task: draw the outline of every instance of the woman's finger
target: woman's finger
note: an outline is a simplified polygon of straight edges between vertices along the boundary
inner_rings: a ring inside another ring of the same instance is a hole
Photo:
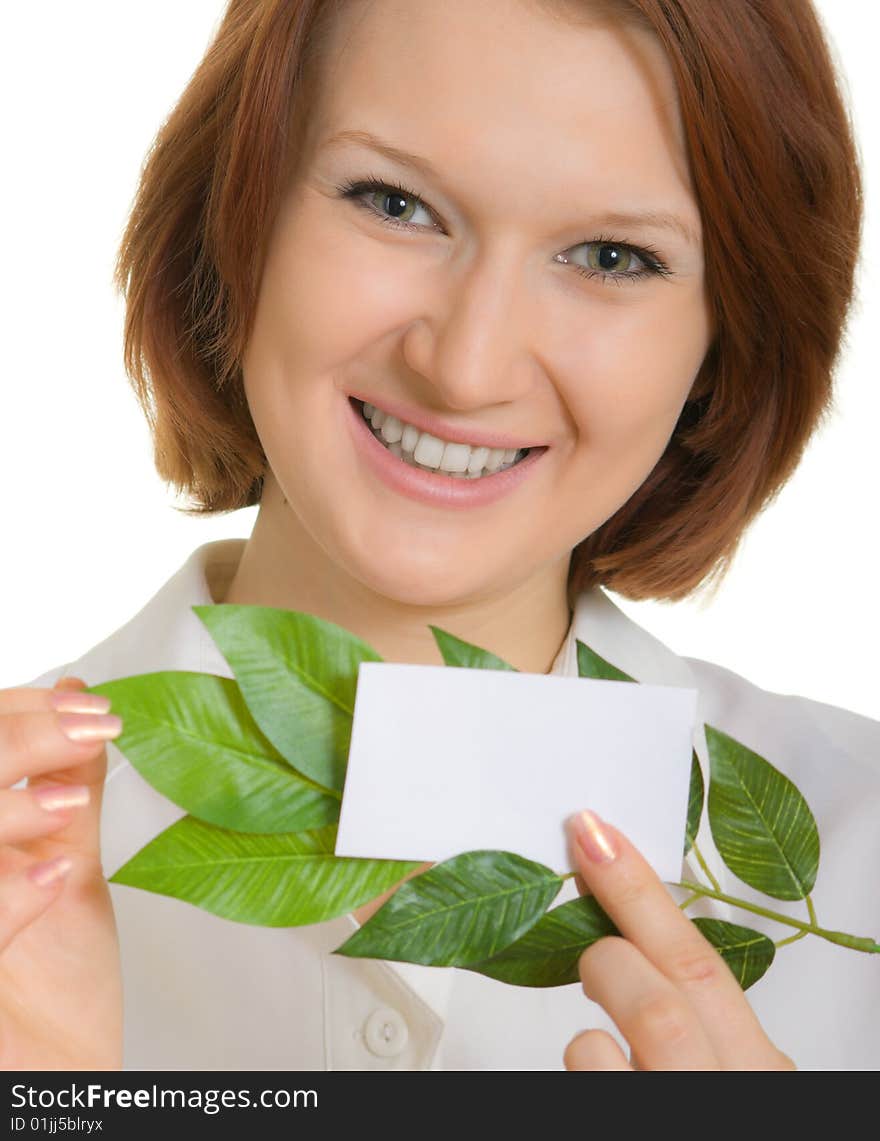
[[[67,711],[98,712],[107,712],[110,708],[110,701],[104,696],[82,692],[88,687],[83,680],[75,677],[66,677],[58,680],[52,689],[40,687],[18,687],[0,690],[0,715],[27,712],[46,712],[56,710],[60,703]]]
[[[717,1070],[720,1065],[713,1045],[703,1025],[684,995],[631,943],[622,938],[610,936],[597,941],[582,954],[579,963],[580,975],[585,995],[603,1007],[613,1020],[638,1058],[642,1068],[650,1070]]]
[[[104,746],[104,742],[120,734],[117,717],[104,728],[103,718],[92,715],[73,713],[54,713],[25,712],[12,716],[0,716],[0,785],[10,787],[16,784],[24,777],[37,777],[58,769],[65,769],[92,759]]]
[[[47,784],[40,787],[0,791],[0,845],[13,845],[50,835],[69,821],[74,810],[88,804],[90,796],[88,787],[81,785]]]
[[[563,1061],[566,1069],[570,1071],[589,1071],[616,1070],[632,1071],[632,1067],[617,1042],[605,1031],[592,1029],[582,1032],[571,1041],[565,1051]]]
[[[741,1068],[745,1063],[760,1068],[771,1067],[780,1056],[766,1036],[732,972],[691,921],[681,911],[656,873],[622,833],[589,811],[578,814],[571,822],[577,868],[589,889],[623,935],[692,1004],[724,1068]]]
[[[109,740],[119,736],[122,731],[122,722],[118,716],[53,708],[52,701],[62,699],[62,694],[45,692],[38,700],[39,706],[9,713],[14,703],[4,694],[0,703],[0,787],[11,787],[26,778],[44,777],[57,771],[72,775],[75,767],[94,761]],[[74,693],[73,698],[81,702],[81,697]]]
[[[13,848],[0,848],[0,934],[0,954],[21,931],[41,915],[62,893],[73,862],[66,855],[43,861],[36,861]]]

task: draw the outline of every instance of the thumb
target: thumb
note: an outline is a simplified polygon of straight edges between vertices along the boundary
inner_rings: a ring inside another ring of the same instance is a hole
[[[95,860],[100,866],[100,820],[103,791],[108,766],[106,745],[102,745],[99,752],[87,760],[65,765],[28,780],[28,788],[39,788],[50,784],[85,785],[89,791],[89,803],[73,811],[70,822],[62,828],[52,833],[51,838],[53,845],[61,845],[72,850],[73,854],[87,857],[88,868],[82,870],[94,870]],[[86,690],[88,686],[81,678],[63,677],[57,682],[52,689],[74,692]]]

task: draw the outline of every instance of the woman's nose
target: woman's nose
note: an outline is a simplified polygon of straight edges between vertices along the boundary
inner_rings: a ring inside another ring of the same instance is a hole
[[[407,328],[403,341],[403,357],[408,367],[421,376],[434,388],[436,399],[448,408],[463,411],[514,401],[524,396],[534,381],[537,362],[529,351],[531,323],[527,309],[521,264],[518,272],[510,259],[502,266],[500,258],[475,263],[457,276],[450,272],[441,286],[422,297],[423,314]]]

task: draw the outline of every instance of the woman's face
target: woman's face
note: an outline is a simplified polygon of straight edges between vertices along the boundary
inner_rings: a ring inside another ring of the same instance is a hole
[[[704,284],[700,216],[690,183],[672,75],[658,44],[645,32],[575,23],[529,0],[444,0],[443,4],[355,0],[343,6],[328,47],[319,101],[310,111],[309,138],[273,229],[244,374],[249,406],[280,495],[266,497],[293,532],[306,533],[325,557],[371,591],[407,604],[438,605],[490,598],[549,576],[564,585],[571,550],[632,496],[663,454],[712,334]],[[384,445],[374,438],[355,399],[398,417]],[[535,449],[505,474],[485,474],[506,457],[485,451],[493,443]],[[406,459],[468,469],[469,479],[417,468]],[[387,148],[417,156],[406,163]]]

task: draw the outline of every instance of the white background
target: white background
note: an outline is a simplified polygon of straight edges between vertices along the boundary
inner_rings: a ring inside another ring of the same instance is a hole
[[[15,5],[4,10],[0,96],[4,174],[0,186],[3,268],[0,280],[3,347],[0,425],[0,686],[21,684],[77,657],[129,620],[199,545],[218,538],[249,535],[257,508],[204,521],[174,512],[175,498],[154,473],[148,430],[121,367],[121,305],[111,286],[113,259],[146,149],[208,44],[223,8],[221,0],[154,0],[148,5],[95,0]],[[864,0],[821,0],[818,4],[845,74],[866,169],[867,229],[860,273],[860,299],[839,371],[835,417],[813,444],[794,479],[748,533],[729,578],[715,599],[674,604],[617,602],[680,654],[713,660],[773,691],[801,694],[879,718],[876,473],[880,411],[877,359],[880,348],[880,133],[876,129],[880,95],[875,43],[880,21]]]

